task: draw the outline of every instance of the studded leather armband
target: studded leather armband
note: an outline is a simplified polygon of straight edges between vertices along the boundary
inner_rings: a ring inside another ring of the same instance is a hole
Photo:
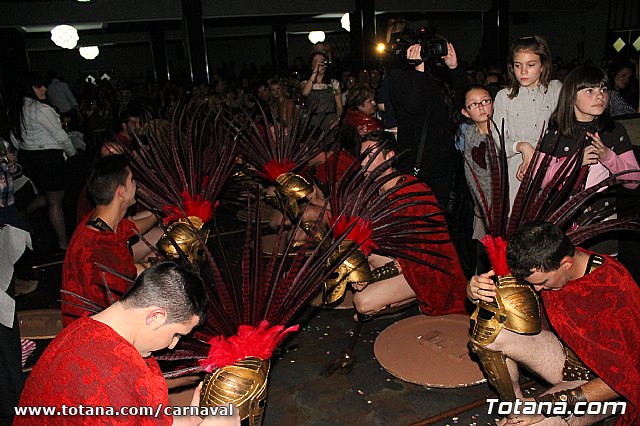
[[[392,278],[401,274],[401,272],[398,266],[395,261],[392,261],[378,268],[377,268],[372,271],[372,280],[369,282],[375,282],[382,281],[387,279]]]
[[[567,409],[572,412],[576,417],[580,415],[573,413],[576,405],[579,402],[587,403],[588,401],[585,394],[580,387],[576,388],[560,391],[545,395],[534,397],[535,401],[539,403],[542,402],[549,402],[553,405],[563,402],[566,403]],[[554,416],[553,411],[553,406],[549,409],[541,413],[546,417],[550,417]]]

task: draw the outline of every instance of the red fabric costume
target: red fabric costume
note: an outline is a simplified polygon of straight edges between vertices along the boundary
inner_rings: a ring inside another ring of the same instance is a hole
[[[133,257],[126,245],[128,239],[135,235],[136,226],[127,219],[123,219],[118,226],[116,232],[100,231],[87,227],[86,223],[91,214],[84,218],[76,229],[68,247],[63,266],[62,275],[62,289],[72,292],[89,299],[103,307],[107,307],[111,304],[108,299],[102,276],[102,270],[95,263],[104,265],[134,279],[137,273]],[[116,300],[127,291],[131,283],[112,274],[105,272],[106,282]],[[76,318],[87,314],[86,311],[66,303],[62,303],[63,322],[65,326]],[[62,293],[62,300],[78,304],[78,299]]]
[[[581,278],[569,282],[558,291],[543,291],[542,296],[548,319],[558,335],[578,356],[585,364],[613,389],[627,400],[626,413],[618,419],[617,425],[640,424],[637,418],[637,411],[640,406],[640,289],[631,276],[617,260],[605,255],[605,262],[597,269]]]
[[[76,208],[76,216],[78,221],[78,225],[83,222],[84,218],[96,208],[92,201],[88,193],[86,184],[81,190],[78,197],[78,202]]]
[[[460,265],[456,251],[451,241],[443,243],[418,244],[418,247],[440,253],[449,257],[449,259],[431,256],[427,254],[412,252],[413,256],[426,260],[449,273],[446,273],[407,259],[397,258],[403,274],[416,295],[422,312],[427,315],[466,314],[465,306],[466,290],[467,281]],[[421,205],[408,208],[402,212],[402,216],[423,216],[432,214],[439,211],[437,200],[434,195],[420,195],[419,199],[430,201],[434,205]],[[421,182],[400,190],[393,196],[400,196],[407,193],[415,192],[430,191],[429,187]],[[445,240],[451,240],[447,231],[443,233],[431,235],[430,239]],[[412,176],[405,176],[405,181],[418,180]],[[441,216],[433,218],[442,221],[444,227],[444,220]]]
[[[315,176],[322,184],[327,185],[327,169],[329,166],[332,170],[332,176],[335,176],[337,180],[341,180],[344,175],[356,159],[346,151],[342,150],[334,153],[327,159],[325,163],[315,166]]]
[[[343,120],[343,125],[353,127],[355,128],[360,136],[363,136],[375,130],[384,130],[383,122],[374,116],[366,114],[358,110],[348,109]]]
[[[150,406],[155,410],[161,403],[163,408],[168,405],[168,389],[157,362],[153,357],[144,359],[133,345],[118,334],[110,327],[87,316],[75,322],[60,333],[47,348],[29,376],[20,399],[19,406],[54,406],[61,410],[63,404],[69,407],[111,407],[115,408]],[[172,425],[172,416],[164,416],[161,408],[159,417],[131,416],[16,416],[14,422],[16,426],[31,425]]]

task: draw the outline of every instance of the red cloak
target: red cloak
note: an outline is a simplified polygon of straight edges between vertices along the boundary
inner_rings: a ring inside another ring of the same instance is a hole
[[[344,175],[356,160],[353,156],[346,151],[340,150],[335,152],[327,159],[325,163],[315,166],[315,175],[319,182],[325,185],[328,185],[327,175],[332,176],[338,181],[340,181]],[[331,168],[331,174],[328,174],[328,168]]]
[[[432,218],[442,221],[442,227],[446,230],[439,234],[431,234],[428,238],[440,241],[448,241],[443,243],[427,243],[417,244],[417,247],[448,256],[448,258],[436,257],[424,253],[412,252],[415,257],[426,260],[439,267],[447,273],[407,259],[397,258],[404,276],[409,284],[416,294],[422,312],[427,315],[466,314],[465,303],[467,281],[463,272],[454,246],[446,229],[446,225],[442,216]],[[436,198],[432,195],[421,195],[414,198],[429,201],[434,205],[422,205],[410,207],[402,212],[402,216],[420,216],[431,215],[440,211]],[[398,191],[394,196],[400,196],[407,193],[416,192],[430,191],[429,187],[421,182],[418,184],[409,186]],[[418,180],[412,176],[405,176],[405,181]],[[404,202],[411,202],[410,198]]]
[[[74,233],[66,253],[62,273],[62,289],[73,292],[90,300],[103,307],[107,307],[111,304],[107,296],[102,277],[102,271],[95,263],[106,266],[134,279],[137,273],[133,257],[126,245],[128,239],[135,235],[136,226],[130,221],[124,218],[118,226],[116,232],[104,231],[96,231],[87,227],[86,223],[92,214],[88,214],[81,222]],[[132,283],[106,272],[105,273],[106,282],[116,300],[129,289]],[[65,326],[76,318],[88,314],[86,311],[66,303],[62,303],[63,322]],[[62,300],[78,304],[78,299],[62,293]]]
[[[20,401],[19,406],[45,406],[62,408],[63,404],[69,407],[112,407],[116,409],[147,406],[156,409],[161,403],[163,408],[168,405],[168,388],[154,357],[144,359],[133,345],[105,324],[85,316],[64,329],[49,345],[33,369],[25,385]],[[159,417],[143,416],[16,416],[13,423],[17,426],[30,425],[172,425],[172,417],[163,415],[161,408]]]
[[[640,401],[640,289],[631,276],[619,262],[608,256],[604,256],[606,262],[597,269],[581,278],[570,281],[559,291],[543,291],[542,296],[548,319],[558,335],[578,356],[585,364],[613,389],[627,400],[626,413],[618,419],[617,426],[640,424],[636,416]]]

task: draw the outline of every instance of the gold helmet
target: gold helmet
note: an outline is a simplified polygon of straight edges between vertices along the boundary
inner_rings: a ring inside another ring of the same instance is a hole
[[[267,386],[267,380],[270,367],[270,361],[254,357],[248,357],[231,365],[217,369],[205,376],[200,397],[200,406],[211,407],[233,404],[239,412],[240,420],[248,419],[251,426],[261,426],[266,400]]]
[[[279,184],[278,191],[286,197],[297,201],[305,197],[313,192],[313,186],[307,179],[300,175],[289,172],[280,174],[275,180]]]
[[[493,342],[502,328],[521,334],[535,334],[541,331],[541,322],[539,312],[539,299],[532,287],[528,284],[517,281],[512,275],[505,275],[496,277],[496,294],[495,301],[491,303],[480,301],[471,318],[471,340],[483,345],[487,345]]]
[[[204,259],[204,252],[199,242],[198,235],[206,243],[210,229],[203,228],[203,221],[198,217],[189,215],[189,219],[193,225],[193,228],[187,220],[183,218],[169,225],[165,234],[159,240],[157,244],[157,248],[166,255],[173,258],[179,258],[179,254],[171,240],[173,239],[177,245],[193,265],[199,265]]]
[[[346,290],[348,282],[368,282],[372,280],[372,273],[367,258],[360,249],[356,250],[341,263],[324,283],[323,288],[323,302],[326,304],[332,304],[342,298]],[[328,261],[329,264],[335,262],[343,253],[351,248],[355,243],[349,240],[344,240],[332,255]]]

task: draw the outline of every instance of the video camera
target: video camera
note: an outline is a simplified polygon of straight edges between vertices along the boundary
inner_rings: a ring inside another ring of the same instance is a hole
[[[421,27],[416,30],[406,27],[403,31],[391,34],[389,44],[387,50],[390,54],[401,56],[406,56],[407,49],[414,44],[419,44],[421,47],[421,57],[424,62],[431,58],[435,59],[448,55],[447,40],[440,36],[435,35],[432,29],[425,27]]]

